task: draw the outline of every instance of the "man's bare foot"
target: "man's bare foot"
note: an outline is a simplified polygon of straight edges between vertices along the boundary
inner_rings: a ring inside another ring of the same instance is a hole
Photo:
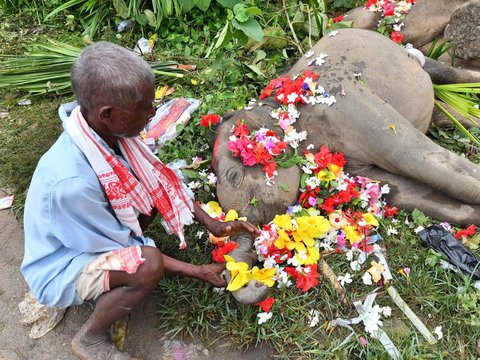
[[[118,350],[113,342],[109,341],[106,336],[87,336],[86,331],[82,328],[74,337],[71,343],[71,347],[74,354],[81,360],[139,360],[141,359],[129,355]]]

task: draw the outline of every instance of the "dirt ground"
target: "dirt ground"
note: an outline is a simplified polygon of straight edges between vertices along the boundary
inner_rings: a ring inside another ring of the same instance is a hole
[[[92,310],[90,305],[75,306],[68,309],[63,320],[55,328],[40,339],[34,340],[29,337],[30,328],[20,323],[21,315],[18,309],[18,305],[27,291],[27,286],[19,270],[23,255],[23,233],[20,225],[9,210],[0,210],[0,360],[63,360],[76,359],[70,349],[70,341],[76,332],[88,317]],[[269,359],[273,356],[271,349],[265,348],[252,349],[246,352],[231,349],[227,344],[218,344],[213,348],[206,348],[191,339],[173,339],[165,338],[158,328],[158,322],[155,312],[156,302],[152,295],[137,309],[132,313],[128,325],[128,331],[126,336],[125,351],[148,360],[160,359],[165,360],[232,359],[258,360]]]

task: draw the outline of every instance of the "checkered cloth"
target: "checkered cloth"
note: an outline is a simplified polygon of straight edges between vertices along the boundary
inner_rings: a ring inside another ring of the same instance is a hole
[[[131,167],[137,178],[114,156],[97,140],[80,111],[80,106],[77,106],[65,124],[65,128],[75,143],[87,158],[103,187],[119,222],[130,228],[135,235],[140,236],[142,231],[134,210],[135,208],[141,213],[148,215],[153,207],[157,208],[171,231],[180,238],[180,248],[186,248],[183,225],[190,225],[193,221],[193,203],[175,173],[160,161],[149,149],[140,138],[122,138],[118,139],[118,145],[125,159]]]

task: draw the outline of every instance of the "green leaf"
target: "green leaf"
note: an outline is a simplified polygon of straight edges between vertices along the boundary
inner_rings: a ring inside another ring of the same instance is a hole
[[[256,197],[254,197],[250,200],[249,204],[255,207],[258,205],[259,201]]]
[[[264,77],[266,77],[259,67],[257,65],[249,64],[245,64],[248,68],[258,75]]]
[[[146,26],[148,23],[148,19],[146,15],[147,14],[140,14],[135,17],[136,22],[137,22],[142,26]]]
[[[201,10],[205,12],[209,7],[211,2],[211,0],[193,0],[194,4]]]
[[[290,191],[289,187],[287,185],[283,184],[279,184],[280,187],[283,191],[288,192]]]
[[[243,23],[249,20],[250,18],[249,14],[246,12],[246,8],[244,4],[240,3],[234,6],[233,11],[235,15],[235,19],[240,22]]]
[[[126,19],[128,16],[128,7],[124,1],[125,0],[113,0],[113,5],[117,13],[117,15],[124,19]]]
[[[157,25],[156,21],[156,17],[154,13],[150,10],[149,9],[145,9],[144,12],[146,16],[148,23],[148,25],[155,28]]]
[[[255,19],[251,18],[248,21],[240,23],[235,19],[232,20],[232,25],[237,29],[241,31],[247,36],[251,38],[256,41],[261,41],[264,35],[263,31],[259,23]]]
[[[412,213],[412,217],[414,222],[419,226],[421,226],[425,225],[428,220],[428,218],[424,213],[417,209],[414,209]]]
[[[226,8],[233,9],[236,4],[240,3],[240,0],[217,0],[217,4],[218,3],[224,7]]]

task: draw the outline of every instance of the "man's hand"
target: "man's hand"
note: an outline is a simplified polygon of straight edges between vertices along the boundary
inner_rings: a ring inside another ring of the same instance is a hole
[[[261,231],[255,226],[249,222],[237,220],[233,221],[223,222],[216,220],[211,217],[196,203],[194,203],[194,211],[195,219],[206,227],[214,236],[219,237],[234,235],[238,233],[245,232],[249,233],[256,237],[260,235]]]
[[[206,265],[200,265],[199,268],[198,279],[205,281],[209,283],[215,287],[226,287],[226,283],[225,279],[221,275],[224,270],[225,270],[226,266],[225,264],[208,264]]]
[[[256,237],[260,235],[260,230],[252,224],[250,222],[238,220],[225,222],[214,220],[210,225],[208,229],[214,236],[219,237],[229,236],[244,232],[250,233]]]

